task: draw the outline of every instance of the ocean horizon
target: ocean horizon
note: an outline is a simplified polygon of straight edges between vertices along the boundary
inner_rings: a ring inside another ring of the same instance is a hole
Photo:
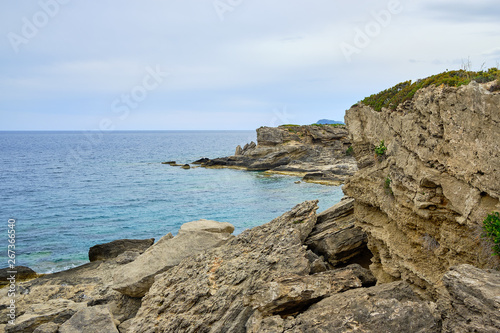
[[[88,262],[88,250],[91,246],[119,239],[132,239],[159,238],[170,232],[175,235],[182,224],[199,219],[210,219],[234,224],[236,235],[244,230],[270,221],[303,201],[319,199],[319,211],[325,210],[341,200],[343,195],[340,187],[305,183],[295,184],[296,177],[228,169],[194,168],[187,170],[160,163],[166,161],[175,161],[180,164],[189,163],[204,157],[212,158],[233,155],[236,146],[256,140],[256,131],[207,130],[127,131],[0,131],[1,171],[0,178],[2,214],[6,226],[10,218],[16,219],[16,265],[28,266],[39,273],[50,273],[74,267]]]

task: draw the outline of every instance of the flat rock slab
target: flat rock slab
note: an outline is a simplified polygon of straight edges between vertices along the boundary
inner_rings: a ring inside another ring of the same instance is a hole
[[[228,223],[212,221],[202,220],[184,224],[175,238],[170,235],[164,237],[145,252],[139,256],[132,262],[122,266],[113,274],[114,284],[113,288],[123,294],[133,297],[143,297],[149,289],[153,283],[156,275],[165,271],[177,265],[185,258],[191,256],[207,249],[219,246],[229,240],[234,227]]]

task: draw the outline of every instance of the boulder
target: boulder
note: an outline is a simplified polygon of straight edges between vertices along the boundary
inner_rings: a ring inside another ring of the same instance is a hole
[[[480,332],[489,333],[500,332],[500,272],[491,270],[482,270],[470,265],[460,265],[451,268],[443,277],[443,281],[449,294],[449,299],[446,299],[447,306],[442,309],[444,314],[443,332]]]
[[[104,260],[114,258],[127,251],[142,253],[154,243],[154,237],[149,239],[138,240],[136,239],[126,239],[116,240],[108,243],[95,245],[89,249],[89,259],[91,262],[99,260]]]
[[[13,269],[9,268],[6,268],[0,269],[0,286],[6,285],[10,284],[10,281],[6,279],[13,275],[13,274],[8,272],[14,271],[17,273],[15,273],[16,281],[31,279],[37,277],[37,273],[30,268],[29,267],[21,266],[17,266]]]
[[[189,164],[185,164],[180,168],[185,169],[190,169],[191,168]]]
[[[358,265],[352,265],[345,268],[333,270],[311,275],[299,276],[301,275],[288,276],[274,280],[261,286],[247,298],[246,302],[259,311],[261,316],[270,316],[278,314],[282,316],[296,315],[312,304],[317,302],[331,295],[351,289],[375,285],[376,281],[371,272]]]
[[[367,237],[365,233],[360,228],[355,226],[354,209],[354,199],[346,197],[342,201],[318,215],[318,221],[311,233],[308,237],[305,242],[314,252],[323,256],[331,265],[336,266],[348,263],[357,259],[365,263],[369,262],[370,254],[366,247]],[[357,258],[361,255],[365,255],[368,258]]]
[[[395,282],[369,288],[361,288],[335,294],[312,305],[302,313],[296,316],[273,316],[269,317],[253,316],[248,322],[246,332],[256,333],[265,332],[279,333],[318,332],[342,333],[347,332],[402,333],[417,332],[424,333],[441,332],[441,322],[439,317],[435,315],[432,304],[421,301],[405,282]]]
[[[119,333],[112,316],[108,308],[104,306],[95,306],[83,309],[74,314],[70,319],[60,326],[59,333]]]
[[[114,282],[113,288],[123,294],[133,297],[143,297],[149,289],[153,283],[156,275],[165,271],[179,264],[185,258],[196,254],[207,249],[219,246],[229,240],[234,227],[228,223],[203,220],[188,223],[182,226],[177,236],[172,238],[168,235],[152,246],[132,262],[122,266],[115,271],[113,276]]]
[[[132,322],[129,332],[147,332],[151,331],[172,332],[244,332],[246,322],[256,309],[249,303],[249,296],[262,290],[265,285],[286,277],[308,276],[311,270],[306,248],[302,243],[316,222],[317,201],[310,201],[296,206],[290,211],[268,223],[243,232],[227,243],[184,260],[177,266],[157,276],[153,285],[143,300],[141,308]]]
[[[8,333],[27,333],[32,332],[41,325],[51,322],[57,324],[61,324],[70,318],[79,310],[86,307],[86,303],[77,303],[71,300],[55,299],[44,303],[31,305],[24,313],[16,319],[16,325],[7,325],[5,332]]]
[[[242,155],[243,151],[242,147],[239,145],[238,145],[235,150],[235,154],[234,154],[235,156]]]

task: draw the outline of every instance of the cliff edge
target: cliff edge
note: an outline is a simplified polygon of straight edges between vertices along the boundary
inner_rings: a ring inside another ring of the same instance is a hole
[[[368,234],[368,246],[374,255],[370,268],[380,283],[401,280],[408,281],[422,297],[436,298],[443,286],[443,274],[452,266],[460,264],[471,264],[480,268],[500,268],[500,261],[491,255],[491,244],[481,238],[482,222],[489,212],[500,210],[500,92],[493,89],[495,82],[483,84],[472,82],[459,87],[441,86],[431,86],[418,90],[412,98],[394,108],[383,108],[379,111],[362,103],[357,104],[347,111],[345,119],[350,134],[359,171],[345,183],[344,192],[355,199],[355,214],[358,225]]]

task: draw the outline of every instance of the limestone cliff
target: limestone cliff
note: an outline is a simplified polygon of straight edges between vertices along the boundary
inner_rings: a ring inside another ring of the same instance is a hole
[[[196,161],[206,167],[228,167],[245,169],[251,171],[267,171],[277,173],[296,175],[303,177],[305,181],[337,185],[341,183],[356,171],[356,164],[354,158],[346,154],[350,144],[347,130],[345,126],[315,125],[298,126],[294,125],[285,125],[274,128],[270,127],[262,127],[257,130],[257,145],[253,142],[242,148],[238,145],[234,156],[218,158],[211,160],[207,159]]]
[[[473,82],[462,87],[432,86],[419,90],[411,100],[399,105],[395,111],[384,108],[379,112],[368,106],[359,103],[347,111],[345,118],[350,134],[359,170],[346,184],[344,191],[356,200],[355,213],[358,225],[368,233],[368,246],[374,255],[371,268],[380,283],[402,279],[408,281],[422,296],[434,298],[441,289],[443,275],[451,266],[466,263],[481,268],[499,267],[499,260],[491,255],[491,245],[480,238],[482,222],[487,214],[494,210],[500,210],[500,92],[490,92],[489,87],[495,83],[481,84]],[[387,150],[378,156],[373,150],[383,139]]]

